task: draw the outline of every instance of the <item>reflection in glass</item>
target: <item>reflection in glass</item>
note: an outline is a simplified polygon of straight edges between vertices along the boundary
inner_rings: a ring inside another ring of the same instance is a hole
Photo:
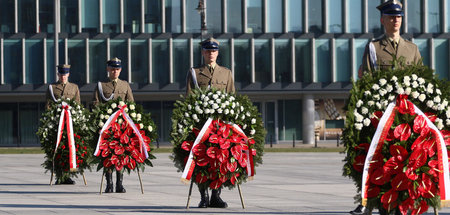
[[[99,0],[81,0],[81,18],[82,16],[81,24],[82,32],[97,33],[98,33],[99,29]]]
[[[290,43],[288,39],[278,39],[276,40],[275,41],[275,81],[278,82],[287,83],[291,83],[292,81],[291,66],[292,55],[291,57],[291,48]]]
[[[13,134],[17,133],[17,132],[14,125],[17,120],[17,103],[3,103],[0,107],[0,118],[3,120],[0,120],[0,134],[2,138],[0,138],[0,145],[15,144],[17,144],[16,140],[16,135]]]
[[[180,33],[181,31],[181,4],[180,0],[165,0],[165,11],[166,31],[169,32],[176,33]]]
[[[323,33],[322,18],[322,1],[320,0],[308,0],[308,19],[309,23],[308,24],[309,32],[316,33]]]
[[[330,43],[328,39],[317,39],[315,43],[316,55],[316,63],[315,61],[316,68],[316,72],[317,82],[330,83],[331,81],[331,65],[327,62],[331,62],[330,53]]]
[[[169,47],[168,40],[164,40],[154,39],[152,42],[152,77],[153,83],[159,83],[160,87],[162,87],[167,84],[169,83]]]
[[[125,32],[138,33],[140,32],[141,20],[141,1],[139,0],[128,0],[123,2],[124,4],[124,30]],[[153,1],[156,2],[160,2],[158,1]]]
[[[298,114],[299,110],[302,106],[302,100],[278,100],[278,123],[279,135],[278,140],[293,140],[294,137],[296,141],[302,139],[302,114]]]
[[[106,46],[106,41],[104,40],[89,40],[89,74],[90,82],[93,83],[97,83],[98,81],[102,81],[107,78],[106,63],[107,59]]]
[[[5,39],[4,42],[4,52],[2,53],[7,53],[9,54],[4,54],[3,58],[4,62],[8,62],[9,63],[4,63],[4,83],[11,84],[18,84],[22,83],[22,44],[21,40],[17,39]]]
[[[282,6],[283,2],[279,0],[268,0],[267,2],[268,6],[267,11],[267,32],[272,32],[281,33],[283,24],[282,17],[283,13]]]
[[[145,24],[145,32],[148,33],[159,33],[162,31],[161,22],[161,1],[149,0],[145,0],[145,16],[144,20]]]
[[[61,4],[60,13],[60,18],[61,32],[73,33],[77,33],[78,17],[78,5],[77,1],[69,0],[60,0],[60,6]],[[49,1],[53,2],[53,0]]]
[[[36,1],[34,0],[18,0],[18,22],[19,32],[30,33],[35,33],[36,31]]]
[[[449,52],[448,54],[449,47],[449,43],[447,39],[434,39],[434,48],[435,54],[434,52],[435,60],[435,72],[438,76],[439,79],[448,80],[450,80],[449,67],[449,60],[448,62],[449,56]]]
[[[419,51],[420,52],[423,59],[423,64],[427,66],[430,66],[430,59],[429,50],[428,39],[414,39],[413,43],[414,42],[418,47]]]
[[[25,59],[25,83],[28,84],[36,84],[43,83],[44,73],[43,69],[44,67],[43,63],[44,61],[42,53],[43,53],[43,44],[42,40],[30,39],[29,39],[25,41],[25,54],[26,52]]]
[[[68,40],[67,44],[68,48],[68,61],[67,63],[71,65],[71,67],[70,82],[75,83],[81,86],[87,82],[86,79],[86,44],[85,40]]]
[[[33,144],[38,144],[39,140],[36,134],[34,133],[36,132],[38,128],[39,116],[38,111],[39,109],[38,104],[40,103],[19,103],[19,118],[18,116],[19,121],[18,121],[20,144],[28,145]]]
[[[119,0],[102,0],[102,4],[103,18],[102,16],[103,24],[103,32],[106,33],[119,33],[120,31],[120,5]],[[138,10],[134,13],[139,14]]]
[[[287,16],[287,31],[290,32],[303,32],[303,5],[303,0],[286,0],[287,6],[288,13]]]
[[[128,71],[128,51],[127,40],[110,40],[110,57],[112,58],[116,57],[120,59],[121,60],[122,68],[119,78],[126,81],[130,81],[128,78],[128,73],[131,71]]]
[[[230,55],[231,57],[230,50],[231,52],[229,42],[228,40],[223,40],[219,39],[220,45],[219,55],[217,59],[217,63],[221,66],[231,69],[231,62]]]
[[[148,51],[148,44],[147,40],[131,40],[131,72],[132,82],[141,84],[148,83],[149,81],[148,73],[149,69],[148,60],[149,62]]]
[[[440,32],[441,27],[440,18],[440,0],[429,0],[427,1],[428,11],[428,33],[436,33]]]
[[[14,28],[14,10],[12,10],[14,7],[14,0],[2,0],[2,5],[0,8],[0,32],[5,33],[13,33],[15,29]]]
[[[255,55],[255,82],[257,82],[265,84],[269,84],[271,81],[271,54],[270,41],[267,39],[255,39],[254,41]]]
[[[54,5],[54,0],[39,0],[39,32],[44,32],[53,33],[54,31],[54,20],[53,22],[54,14],[54,10],[53,3]]]
[[[366,45],[368,41],[367,39],[355,39],[354,42],[354,48],[355,58],[354,56],[355,62],[353,66],[353,70],[357,72],[362,64],[362,60]],[[357,78],[357,76],[355,77],[352,78],[356,78],[355,81]]]
[[[251,50],[250,41],[247,39],[235,39],[234,42],[234,63],[235,82],[240,83],[244,86],[245,85],[251,83]]]
[[[309,39],[298,39],[296,40],[295,41],[295,66],[296,82],[312,83],[312,79],[311,72],[312,74],[311,59],[311,43]]]
[[[341,82],[350,82],[351,80],[351,70],[352,72],[351,63],[350,41],[347,39],[336,39],[335,42],[335,46],[336,50],[335,51],[336,73],[336,81]]]
[[[164,120],[162,118],[162,102],[160,101],[147,101],[142,103],[144,113],[151,113],[151,118],[154,122],[156,125],[158,134],[159,142],[164,141],[170,141],[168,140],[162,140],[161,135],[163,131],[162,127],[166,122],[168,123],[172,120],[168,119]],[[158,140],[152,140],[153,143],[154,144],[156,143],[154,141],[158,141]]]
[[[342,1],[330,0],[328,0],[328,11],[329,13],[327,17],[328,17],[328,32],[333,33],[341,33],[343,32],[342,13]]]
[[[382,31],[382,26],[380,22],[380,12],[376,7],[381,4],[381,1],[379,0],[369,0],[368,3],[368,29],[369,33],[373,33],[376,35],[380,34],[384,31]]]
[[[190,64],[189,43],[187,39],[174,39],[173,42],[173,75],[173,82],[175,83],[179,83],[181,87],[184,87],[186,83],[186,74],[189,68]]]
[[[231,33],[241,33],[242,31],[242,7],[241,0],[227,0],[227,31]]]
[[[172,120],[170,120],[172,117],[174,106],[174,101],[163,101],[162,104],[162,118],[164,122],[167,122],[161,125],[161,131],[162,131],[159,136],[160,141],[164,141],[168,142],[170,137],[170,133],[172,126]]]
[[[186,32],[191,33],[197,33],[201,31],[201,27],[200,16],[196,9],[198,5],[199,0],[186,0]],[[209,30],[210,25],[211,24],[207,22],[207,27]],[[207,1],[208,5],[210,1]]]
[[[194,67],[202,65],[203,61],[201,53],[201,47],[200,45],[201,39],[193,39],[193,65]],[[219,52],[219,57],[220,55],[220,50]]]
[[[47,71],[43,71],[47,73],[47,83],[52,83],[56,81],[57,80],[56,73],[56,68],[54,56],[55,52],[54,51],[54,40],[49,39],[48,38],[46,42],[47,46],[47,55],[46,59],[47,65]],[[60,39],[62,40],[59,40],[59,62],[64,63],[65,54],[64,49],[65,51],[64,44],[64,40]]]
[[[209,1],[204,1],[206,2],[207,12],[206,16],[207,18],[206,22],[207,22],[208,33],[221,33],[222,31],[222,4],[220,0],[216,0],[212,1],[211,0]],[[197,16],[200,17],[198,14],[197,12]]]
[[[421,1],[408,1],[408,4],[406,9],[407,11],[407,21],[408,33],[418,33],[422,32],[421,18],[422,12]]]
[[[360,0],[347,0],[347,24],[349,33],[362,33],[363,31],[362,25],[363,17],[363,10],[362,1]]]
[[[263,28],[262,27],[262,15],[263,17],[262,8],[262,0],[247,0],[247,27],[246,32],[249,33],[262,33]]]

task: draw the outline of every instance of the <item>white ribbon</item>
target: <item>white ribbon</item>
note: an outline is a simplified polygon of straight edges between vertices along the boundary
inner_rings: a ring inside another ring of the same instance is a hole
[[[375,71],[377,68],[377,63],[376,50],[372,42],[370,42],[369,45],[369,50],[370,60]]]
[[[111,94],[109,98],[107,98],[104,96],[102,87],[101,82],[98,82],[98,87],[99,93],[104,101],[108,101],[114,98],[114,93]]]
[[[69,156],[70,170],[76,170],[77,166],[76,159],[76,155],[75,144],[73,128],[71,113],[70,108],[71,110],[71,106],[69,106],[66,102],[62,102],[61,106],[62,108],[61,114],[58,127],[57,140],[55,150],[55,155],[62,137],[64,124],[64,121],[66,118],[68,130],[67,134],[69,139],[68,141],[69,149]]]
[[[54,95],[53,90],[51,85],[49,85],[49,90],[51,97],[55,103],[56,101],[57,103],[57,101]]]

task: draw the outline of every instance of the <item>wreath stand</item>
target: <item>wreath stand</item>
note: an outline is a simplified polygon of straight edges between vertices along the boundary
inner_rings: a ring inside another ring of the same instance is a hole
[[[143,184],[142,181],[140,173],[139,168],[136,168],[138,173],[139,182],[140,182],[141,193],[144,194]],[[103,171],[102,176],[100,187],[100,195],[102,195],[103,185],[105,175],[105,171]]]
[[[192,189],[194,181],[191,179],[190,187],[189,189],[188,196],[187,200],[186,209],[189,209],[190,199],[192,193]],[[241,202],[242,208],[245,209],[245,205],[243,197],[241,190],[240,184],[237,184],[238,189]]]

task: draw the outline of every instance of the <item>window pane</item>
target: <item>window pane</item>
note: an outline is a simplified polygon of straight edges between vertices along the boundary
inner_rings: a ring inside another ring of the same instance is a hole
[[[312,70],[311,63],[311,43],[309,39],[297,39],[299,40],[295,40],[295,66],[296,82],[301,82],[308,83],[312,82],[312,78],[311,74]]]
[[[138,33],[140,32],[141,20],[141,1],[139,0],[126,0],[128,1],[124,1],[124,31],[127,32]],[[156,2],[160,2],[158,1],[153,1]]]
[[[73,33],[77,33],[78,17],[78,5],[77,1],[69,0],[61,0],[60,5],[61,3],[60,16],[61,32]],[[50,1],[53,2],[52,0]]]
[[[15,39],[11,40],[4,40],[4,61],[2,62],[7,62],[9,63],[4,63],[4,68],[5,74],[4,72],[5,83],[14,84],[18,84],[22,83],[22,44],[21,40]]]
[[[328,0],[328,11],[329,13],[327,17],[328,17],[328,31],[331,33],[341,33],[343,32],[342,13],[342,1],[332,0]]]
[[[19,32],[31,33],[35,33],[36,31],[36,26],[35,28],[36,22],[36,1],[34,0],[18,0],[18,22]],[[12,8],[9,9],[12,10]]]
[[[322,1],[314,0],[309,0],[308,7],[308,9],[309,31],[313,33],[321,33],[323,32],[322,21]]]
[[[15,103],[1,103],[0,108],[0,118],[3,120],[0,120],[0,134],[2,138],[0,138],[0,145],[16,144],[16,136],[18,135],[14,135],[15,131],[17,127],[17,104]]]
[[[231,69],[231,62],[230,55],[231,57],[230,51],[231,53],[229,41],[227,40],[220,40],[219,38],[220,46],[219,55],[217,59],[217,63],[221,66],[223,66],[229,69]]]
[[[193,39],[193,65],[196,66],[200,66],[203,62],[203,58],[201,54],[201,47],[200,45],[201,39]]]
[[[384,31],[382,31],[382,26],[380,22],[380,12],[376,7],[381,4],[381,1],[379,0],[369,0],[368,3],[368,29],[369,33],[373,33],[376,35],[380,34]]]
[[[126,81],[130,81],[128,78],[128,51],[127,40],[110,40],[110,57],[112,58],[116,57],[120,59],[121,60],[122,68],[119,78]]]
[[[250,41],[247,39],[237,39],[235,40],[234,41],[234,60],[233,58],[235,65],[234,69],[235,77],[235,82],[240,83],[243,85],[249,84],[251,81],[251,52]]]
[[[448,54],[449,47],[449,43],[447,39],[434,39],[435,53],[434,52],[435,60],[435,67],[436,73],[440,79],[449,80],[450,80],[449,67],[449,60],[448,62],[449,56],[449,52]]]
[[[208,0],[210,1],[204,1],[208,4],[206,4],[207,10],[207,25],[208,33],[221,33],[222,31],[222,5],[221,0],[212,0],[214,1]],[[198,14],[197,12],[197,16],[201,16]]]
[[[19,130],[20,144],[30,145],[31,144],[39,144],[39,140],[36,134],[35,134],[38,128],[39,117],[38,108],[38,104],[34,103],[19,103]]]
[[[298,140],[302,139],[302,114],[297,114],[302,107],[302,100],[278,100],[278,120],[279,136],[279,140],[294,140],[292,139]]]
[[[145,0],[145,19],[144,17],[145,23],[145,32],[148,33],[159,33],[162,31],[161,22],[161,1],[149,0]]]
[[[408,33],[418,33],[422,32],[421,24],[422,12],[421,1],[408,1],[407,8]]]
[[[180,33],[181,31],[181,4],[180,0],[165,0],[165,7],[166,31],[169,32],[176,33]]]
[[[291,48],[290,43],[288,39],[279,39],[275,40],[275,72],[276,82],[290,83],[292,82],[291,65],[292,56],[291,53]]]
[[[54,15],[54,9],[53,4],[54,6],[54,0],[39,0],[39,30],[40,32],[44,32],[53,33],[54,31],[54,27],[53,22],[54,24],[54,19],[53,13]]]
[[[242,33],[242,5],[241,0],[227,0],[227,31],[231,33]]]
[[[47,83],[52,83],[56,81],[57,80],[56,73],[56,68],[54,56],[55,55],[54,44],[54,40],[49,39],[46,41],[47,45]],[[59,62],[63,63],[65,56],[64,49],[64,40],[60,39],[62,40],[59,40]]]
[[[174,101],[163,101],[162,104],[162,119],[167,123],[163,123],[161,127],[162,129],[162,131],[159,136],[160,141],[164,141],[168,142],[170,139],[170,133],[172,126],[172,121],[170,120],[172,117],[174,106]]]
[[[168,125],[171,120],[169,119],[168,119],[164,121],[162,118],[162,102],[160,101],[150,101],[148,102],[142,102],[143,109],[145,113],[151,113],[151,118],[154,122],[156,124],[159,140],[160,143],[161,141],[161,135],[163,131],[163,129],[162,128],[167,121]],[[159,141],[157,140],[152,140],[153,145],[154,144],[156,143],[154,141]]]
[[[2,7],[0,7],[0,32],[5,33],[13,33],[15,29],[14,28],[14,10],[12,10],[14,7],[14,0],[3,0],[2,3]]]
[[[191,33],[197,33],[201,31],[201,26],[200,15],[197,11],[196,9],[198,5],[199,0],[186,0],[186,32]],[[207,21],[207,27],[209,30],[210,25]]]
[[[440,18],[440,0],[429,0],[427,1],[428,11],[428,32],[431,33],[436,33],[440,32],[441,27]]]
[[[168,40],[157,40],[155,38],[152,42],[152,77],[153,83],[159,83],[160,88],[161,87],[169,83],[169,49]]]
[[[418,47],[419,51],[420,52],[423,59],[423,64],[429,66],[430,66],[430,61],[429,50],[428,39],[414,39],[413,43],[414,42]]]
[[[362,60],[365,49],[365,47],[368,41],[367,39],[355,39],[354,42],[354,51],[355,55],[354,60],[355,58],[355,63],[353,66],[354,71],[358,71],[360,66],[362,65]],[[352,77],[356,79],[357,79],[357,75],[356,77]]]
[[[278,0],[268,0],[267,2],[268,6],[267,11],[267,25],[268,27],[267,32],[272,32],[281,33],[283,24],[282,17],[283,13],[282,10],[282,1]]]
[[[106,65],[107,58],[106,47],[106,41],[104,40],[89,40],[89,70],[90,82],[93,83],[97,83],[98,81],[102,81],[107,78]]]
[[[264,83],[262,84],[267,84],[271,82],[271,54],[270,41],[267,39],[256,39],[254,40],[255,52],[255,82]]]
[[[71,65],[71,69],[70,78],[69,77],[70,82],[75,83],[81,86],[82,85],[86,83],[86,49],[85,40],[68,40],[67,44],[68,48],[68,58],[69,58],[67,63]],[[105,68],[103,68],[103,71],[105,71]]]
[[[262,8],[262,0],[248,0],[247,3],[247,22],[248,20],[247,27],[247,33],[262,33],[262,15],[263,17]]]
[[[363,22],[363,10],[362,1],[360,0],[347,0],[347,22],[348,28],[347,28],[350,33],[362,33],[363,31],[362,26],[363,28],[362,20]]]
[[[317,82],[331,83],[329,82],[331,82],[330,53],[330,49],[329,40],[327,39],[317,39],[315,43],[316,53],[316,72]]]
[[[189,68],[190,64],[189,43],[187,39],[174,39],[173,42],[173,76],[174,74],[173,79],[174,83],[179,83],[180,87],[184,87],[186,83],[186,74]]]
[[[149,60],[148,53],[148,44],[147,40],[132,40],[131,43],[131,62],[132,82],[134,83],[138,83],[142,84],[150,82],[149,81],[148,73],[149,69],[148,60]]]
[[[303,32],[303,6],[303,0],[287,0],[287,6],[288,10],[287,19],[287,31],[290,32]]]
[[[99,30],[99,0],[81,0],[81,18],[82,18],[81,22],[82,32],[97,33]]]
[[[103,24],[103,32],[106,33],[119,33],[120,31],[120,7],[119,0],[102,0],[102,12],[103,18],[102,16]],[[135,11],[136,14],[139,14],[140,9],[139,11]]]
[[[351,80],[351,60],[350,43],[348,39],[336,39],[335,42],[336,51],[335,49],[336,74],[336,81],[341,82],[350,82]]]
[[[26,78],[25,82],[28,84],[36,84],[43,83],[43,78],[44,74],[43,67],[44,69],[43,60],[43,44],[42,40],[39,40],[29,39],[25,41],[25,51],[26,55],[25,60],[25,69],[26,67],[25,74]]]

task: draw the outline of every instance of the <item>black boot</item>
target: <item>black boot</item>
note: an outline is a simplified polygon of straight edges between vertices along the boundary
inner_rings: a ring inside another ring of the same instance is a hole
[[[112,193],[113,191],[113,187],[112,172],[110,171],[108,171],[105,173],[107,185],[105,191],[105,193]]]
[[[75,180],[74,182],[71,178],[67,178],[64,182],[61,183],[64,184],[69,184],[74,185],[75,184]]]
[[[200,208],[207,208],[209,205],[209,197],[208,190],[203,188],[199,188],[199,191],[201,196],[201,200],[198,206]]]
[[[362,205],[358,205],[357,208],[356,208],[352,211],[350,211],[350,214],[355,215],[367,215],[369,214],[369,210],[364,206]]]
[[[126,193],[126,191],[122,184],[123,182],[123,173],[122,173],[118,171],[116,171],[116,193]]]
[[[221,192],[221,188],[217,189],[213,189],[212,192],[211,196],[210,203],[209,207],[220,208],[226,208],[228,207],[227,203],[223,201],[220,197]]]

